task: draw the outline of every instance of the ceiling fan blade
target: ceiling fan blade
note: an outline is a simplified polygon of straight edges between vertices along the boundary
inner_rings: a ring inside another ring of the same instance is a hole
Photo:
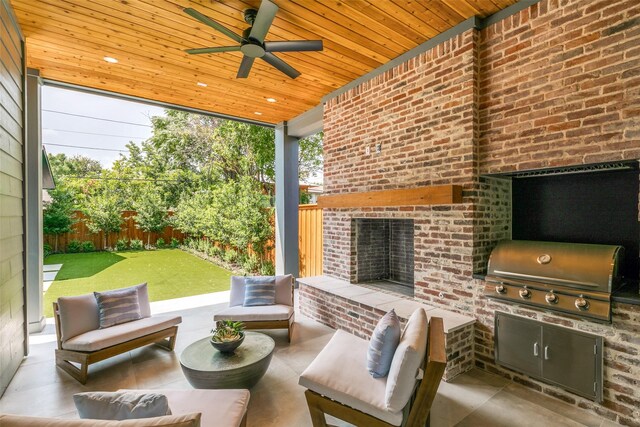
[[[244,40],[243,38],[221,24],[208,17],[204,15],[192,8],[186,8],[182,10],[192,17],[196,19],[204,24],[209,26],[226,35],[230,38],[240,43]]]
[[[249,37],[262,43],[272,23],[279,8],[275,4],[268,0],[262,0],[261,4],[251,30]]]
[[[264,53],[266,54],[260,58],[262,59],[271,65],[291,78],[294,79],[300,75],[300,72],[295,69],[279,58],[271,53]]]
[[[265,50],[267,52],[280,52],[303,51],[319,51],[323,50],[323,44],[322,40],[297,40],[295,41],[284,41],[264,42]]]
[[[186,49],[185,52],[189,54],[198,54],[217,53],[221,52],[240,51],[242,46],[222,46],[220,47],[210,47],[204,48]]]
[[[255,58],[244,56],[239,68],[237,74],[236,78],[247,78],[252,67]]]

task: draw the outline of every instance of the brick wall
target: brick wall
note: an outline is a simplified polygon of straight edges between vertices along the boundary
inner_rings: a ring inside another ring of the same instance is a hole
[[[414,219],[415,297],[427,303],[479,318],[475,331],[476,362],[479,367],[499,373],[548,394],[589,409],[625,425],[640,425],[640,327],[638,307],[622,304],[615,305],[613,325],[600,325],[486,300],[482,295],[483,281],[471,279],[472,272],[482,270],[495,241],[510,237],[510,182],[484,178],[482,174],[640,158],[640,5],[635,1],[545,0],[483,30],[469,30],[325,103],[325,191],[330,194],[414,187],[423,185],[458,184],[463,186],[463,203],[457,205],[358,209],[324,209],[324,274],[349,280],[354,261],[349,252],[353,217]],[[493,320],[496,309],[592,332],[605,336],[605,402],[600,405],[493,365]],[[375,145],[380,144],[381,152],[376,154]]]

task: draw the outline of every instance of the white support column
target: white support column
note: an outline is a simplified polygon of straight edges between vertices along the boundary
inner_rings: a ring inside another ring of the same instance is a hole
[[[43,249],[42,208],[42,159],[41,122],[41,84],[38,70],[28,69],[26,81],[26,115],[25,168],[25,196],[26,218],[25,222],[26,246],[26,285],[28,332],[41,332],[45,325],[45,319],[43,315]]]
[[[289,135],[287,122],[277,124],[275,131],[275,169],[276,175],[275,179],[276,221],[276,275],[291,274],[297,278],[299,271],[298,246],[298,207],[299,201],[298,156],[299,150],[298,139]]]

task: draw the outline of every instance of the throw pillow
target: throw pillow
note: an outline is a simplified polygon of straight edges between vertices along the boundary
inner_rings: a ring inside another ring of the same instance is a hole
[[[142,319],[138,297],[138,292],[137,287],[132,287],[113,291],[101,292],[103,293],[95,292],[94,293],[98,306],[99,318],[99,324],[101,329],[135,320]]]
[[[157,417],[171,414],[166,396],[158,393],[149,393],[143,394],[132,392],[87,392],[74,394],[73,399],[80,418],[85,419],[120,420]]]
[[[245,293],[243,306],[252,306],[271,305],[275,304],[275,276],[268,276],[266,277],[249,277],[245,278]]]
[[[399,320],[393,308],[380,319],[370,339],[367,355],[367,368],[370,374],[375,378],[381,378],[387,376],[397,347],[400,339],[401,329]]]

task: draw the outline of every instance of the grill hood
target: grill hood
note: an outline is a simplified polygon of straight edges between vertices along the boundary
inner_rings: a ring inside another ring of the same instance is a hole
[[[617,288],[621,281],[618,270],[624,251],[623,246],[609,245],[565,243],[532,241],[506,240],[498,243],[492,252],[488,263],[487,280],[526,285],[531,284],[538,284],[557,285],[594,292],[610,293]]]

